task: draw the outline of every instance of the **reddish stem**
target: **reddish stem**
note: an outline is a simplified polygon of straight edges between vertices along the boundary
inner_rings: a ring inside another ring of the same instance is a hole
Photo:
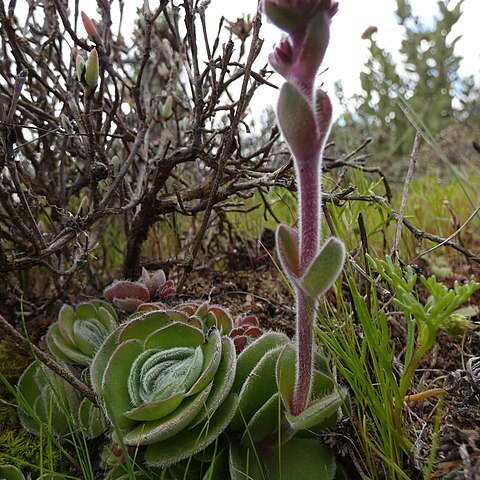
[[[300,230],[300,275],[302,276],[315,258],[318,252],[320,228],[320,219],[319,215],[320,199],[319,156],[311,158],[307,158],[297,162],[297,175],[299,180],[300,208],[301,219]],[[296,322],[297,339],[297,346],[296,350],[297,358],[296,379],[291,408],[293,415],[298,415],[309,405],[312,383],[313,359],[313,324],[315,316],[315,300],[307,297],[301,289],[297,289],[297,318]]]

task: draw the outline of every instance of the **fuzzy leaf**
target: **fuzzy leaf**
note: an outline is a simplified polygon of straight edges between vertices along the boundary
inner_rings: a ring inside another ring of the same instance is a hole
[[[120,332],[123,330],[120,328],[113,331],[105,340],[97,352],[92,361],[90,368],[90,381],[95,392],[99,394],[103,380],[103,376],[105,372],[108,363],[112,355],[118,344]]]
[[[184,398],[184,392],[179,392],[179,393],[159,401],[150,403],[144,403],[132,409],[125,412],[125,416],[133,420],[142,421],[148,421],[160,419],[174,411],[182,402]]]
[[[294,347],[291,343],[285,346],[280,355],[276,367],[276,377],[279,393],[286,410],[289,411],[292,400],[294,391],[296,375],[296,352]]]
[[[237,399],[236,395],[231,394],[222,404],[210,419],[207,425],[200,425],[192,429],[184,430],[179,433],[172,438],[148,446],[145,455],[145,459],[148,465],[165,467],[191,457],[200,451],[205,449],[208,445],[217,439],[220,434],[229,424],[237,405]]]
[[[304,290],[313,297],[319,297],[325,293],[334,283],[343,269],[345,258],[345,248],[342,242],[336,238],[333,237],[327,240],[301,280],[301,285]]]
[[[232,340],[227,337],[222,337],[222,349],[220,363],[215,375],[211,392],[206,401],[203,409],[197,417],[192,421],[193,427],[194,426],[208,419],[222,403],[230,392],[235,378],[236,368],[236,358],[235,349]]]
[[[147,302],[150,298],[149,292],[147,288],[143,285],[139,283],[135,282],[127,281],[116,281],[104,290],[104,295],[105,299],[109,302],[113,302],[113,298],[135,298]]]
[[[98,319],[108,331],[112,331],[116,327],[118,323],[118,318],[112,306],[105,304],[107,306],[99,306],[98,311],[97,317]],[[113,316],[111,311],[112,309],[114,314]]]
[[[281,402],[279,398],[279,394],[275,393],[264,405],[257,410],[245,428],[245,431],[241,440],[242,445],[248,446],[254,443],[260,442],[270,436],[278,430],[281,419],[279,409],[281,406]]]
[[[298,232],[286,225],[280,224],[277,229],[276,234],[276,245],[279,258],[284,271],[292,282],[294,283],[298,280],[300,267],[299,250],[300,249]]]
[[[58,323],[54,323],[49,329],[45,337],[48,348],[52,354],[56,357],[56,359],[62,362],[67,364],[71,362],[71,359],[64,353],[62,349],[58,347],[54,340],[57,336],[61,336],[62,334]]]
[[[286,82],[282,87],[280,92],[277,111],[278,121],[282,132],[295,158],[299,161],[307,157],[311,160],[315,153],[319,154],[319,135],[316,116],[311,104],[305,95],[299,88],[291,83]]]
[[[203,371],[196,382],[186,394],[186,396],[195,395],[207,386],[213,379],[216,373],[220,363],[222,347],[221,338],[218,330],[214,329],[211,333],[206,344],[202,345],[204,362],[202,367]]]
[[[58,315],[58,320],[57,324],[53,324],[52,327],[58,324],[58,329],[60,330],[61,334],[66,340],[72,344],[74,344],[73,324],[74,324],[76,317],[74,309],[68,304],[64,304],[61,308]]]
[[[80,404],[78,415],[78,423],[88,438],[94,438],[100,435],[106,431],[107,425],[101,409],[94,406],[90,400],[84,398]]]
[[[178,347],[189,347],[194,348],[202,344],[204,340],[204,335],[202,331],[187,324],[174,322],[157,330],[148,336],[144,344],[145,348],[155,348],[166,349]]]
[[[278,357],[281,351],[281,347],[276,348],[264,354],[245,382],[240,392],[238,409],[231,424],[232,430],[243,430],[245,421],[247,424],[257,411],[260,408],[277,392],[277,388],[275,376],[275,368]]]
[[[233,321],[231,317],[226,310],[221,307],[215,306],[210,306],[209,313],[214,314],[216,321],[216,327],[225,335],[231,331],[233,327]]]
[[[313,401],[308,406],[303,412],[296,416],[291,415],[287,410],[286,417],[291,427],[296,430],[304,430],[313,428],[326,420],[331,416],[336,414],[347,394],[343,388],[341,391],[335,390],[330,394]]]
[[[188,398],[170,414],[162,418],[146,422],[136,426],[123,437],[125,444],[133,446],[140,445],[150,445],[171,438],[186,428],[198,414],[201,410],[211,390],[211,385],[197,395]]]
[[[313,480],[333,480],[336,470],[336,464],[334,456],[331,450],[327,446],[323,445],[316,439],[300,438],[294,438],[282,445],[280,451],[273,449],[266,451],[264,456],[267,473],[267,478],[270,480],[290,479]]]
[[[21,471],[16,467],[11,465],[0,465],[0,480],[25,480],[25,478]]]
[[[290,342],[289,338],[285,334],[278,332],[267,332],[251,344],[238,356],[237,363],[237,371],[232,391],[239,392],[251,372],[266,352],[275,348],[286,344]]]
[[[111,356],[107,364],[102,383],[102,397],[105,401],[106,408],[109,416],[113,424],[118,426],[121,430],[130,428],[135,423],[131,420],[123,414],[131,408],[131,401],[127,386],[131,367],[136,358],[142,353],[142,347],[141,343],[135,340],[127,340],[117,347]]]
[[[68,360],[67,364],[73,362],[77,364],[82,366],[86,366],[90,365],[91,361],[91,355],[86,355],[76,348],[77,347],[69,343],[63,336],[57,335],[56,336],[52,335],[51,339],[55,345],[54,349],[52,351],[54,354],[56,349],[62,352],[62,355],[67,356]]]
[[[141,315],[141,316],[132,320],[126,324],[121,333],[119,341],[122,342],[128,339],[137,339],[144,340],[155,331],[167,325],[171,324],[171,319],[166,313],[158,311],[153,311]]]
[[[264,472],[264,467],[261,463],[261,458],[256,451],[251,448],[246,448],[235,442],[231,442],[229,449],[229,465],[230,469],[229,471],[231,480],[264,480],[267,478]]]

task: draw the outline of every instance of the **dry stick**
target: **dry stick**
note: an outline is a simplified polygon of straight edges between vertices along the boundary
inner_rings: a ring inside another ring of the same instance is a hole
[[[240,98],[235,116],[232,121],[230,133],[227,138],[223,146],[212,188],[199,231],[195,239],[190,255],[188,259],[183,273],[177,286],[177,292],[181,293],[187,279],[193,268],[193,264],[202,244],[204,236],[208,226],[211,213],[215,203],[215,198],[220,185],[224,170],[228,161],[234,142],[236,131],[244,111],[247,87],[250,76],[251,68],[261,46],[259,39],[259,31],[261,24],[261,15],[257,13],[254,23],[254,27],[251,48],[245,69],[245,74],[242,86]]]
[[[394,244],[392,252],[392,256],[399,258],[399,250],[404,217],[408,193],[409,189],[413,176],[418,156],[419,149],[421,140],[421,136],[418,131],[415,136],[413,148],[410,156],[410,160],[408,169],[405,180],[400,209],[398,213],[399,217],[397,219],[397,226]]]
[[[27,339],[10,324],[4,317],[0,315],[0,323],[4,328],[7,334],[17,341],[18,344],[24,349],[34,354],[42,363],[64,379],[76,389],[85,397],[89,399],[93,404],[98,406],[98,401],[94,392],[86,385],[51,357]]]
[[[472,213],[462,225],[454,232],[452,234],[437,245],[419,254],[417,258],[421,257],[430,253],[437,249],[446,244],[449,245],[451,240],[455,237],[460,234],[460,233],[477,215],[480,210],[480,205],[475,208],[475,209]]]

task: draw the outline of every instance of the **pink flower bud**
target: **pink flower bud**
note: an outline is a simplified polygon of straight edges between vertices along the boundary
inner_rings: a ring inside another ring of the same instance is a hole
[[[97,28],[91,19],[87,16],[85,12],[82,11],[81,14],[83,24],[88,36],[90,40],[98,44],[102,44],[102,40]]]

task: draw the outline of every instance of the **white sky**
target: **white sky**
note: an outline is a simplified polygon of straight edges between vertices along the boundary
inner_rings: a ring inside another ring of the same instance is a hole
[[[395,57],[400,47],[402,29],[398,26],[394,14],[396,0],[340,0],[340,8],[332,23],[330,46],[322,66],[329,69],[321,78],[325,89],[333,94],[334,81],[341,80],[348,97],[359,91],[360,87],[359,75],[367,57],[368,41],[360,39],[362,34],[366,28],[373,25],[379,29],[376,38],[380,45],[386,47]],[[450,35],[452,39],[461,34],[463,38],[457,43],[457,53],[464,57],[461,69],[463,75],[474,74],[479,78],[480,68],[480,57],[478,27],[480,16],[480,0],[465,0],[463,7],[464,14]],[[219,19],[223,15],[230,21],[249,13],[253,16],[257,8],[257,0],[212,0],[207,10],[207,20],[211,28],[212,35],[216,34]],[[262,29],[261,36],[265,41],[262,52],[254,67],[259,69],[266,63],[268,53],[272,50],[272,46],[280,40],[281,32],[265,20]],[[411,0],[414,12],[427,21],[437,13],[437,0]],[[275,102],[276,94],[273,89],[263,86],[255,99],[255,111]],[[135,18],[135,10],[144,3],[139,0],[125,0],[125,18]],[[91,0],[82,0],[79,7],[95,18]],[[272,79],[272,83],[281,84],[281,77]],[[341,113],[334,100],[335,115]],[[153,10],[157,2],[150,0],[151,7]],[[458,0],[450,0],[453,7]],[[225,41],[228,37],[228,32],[224,31]]]

